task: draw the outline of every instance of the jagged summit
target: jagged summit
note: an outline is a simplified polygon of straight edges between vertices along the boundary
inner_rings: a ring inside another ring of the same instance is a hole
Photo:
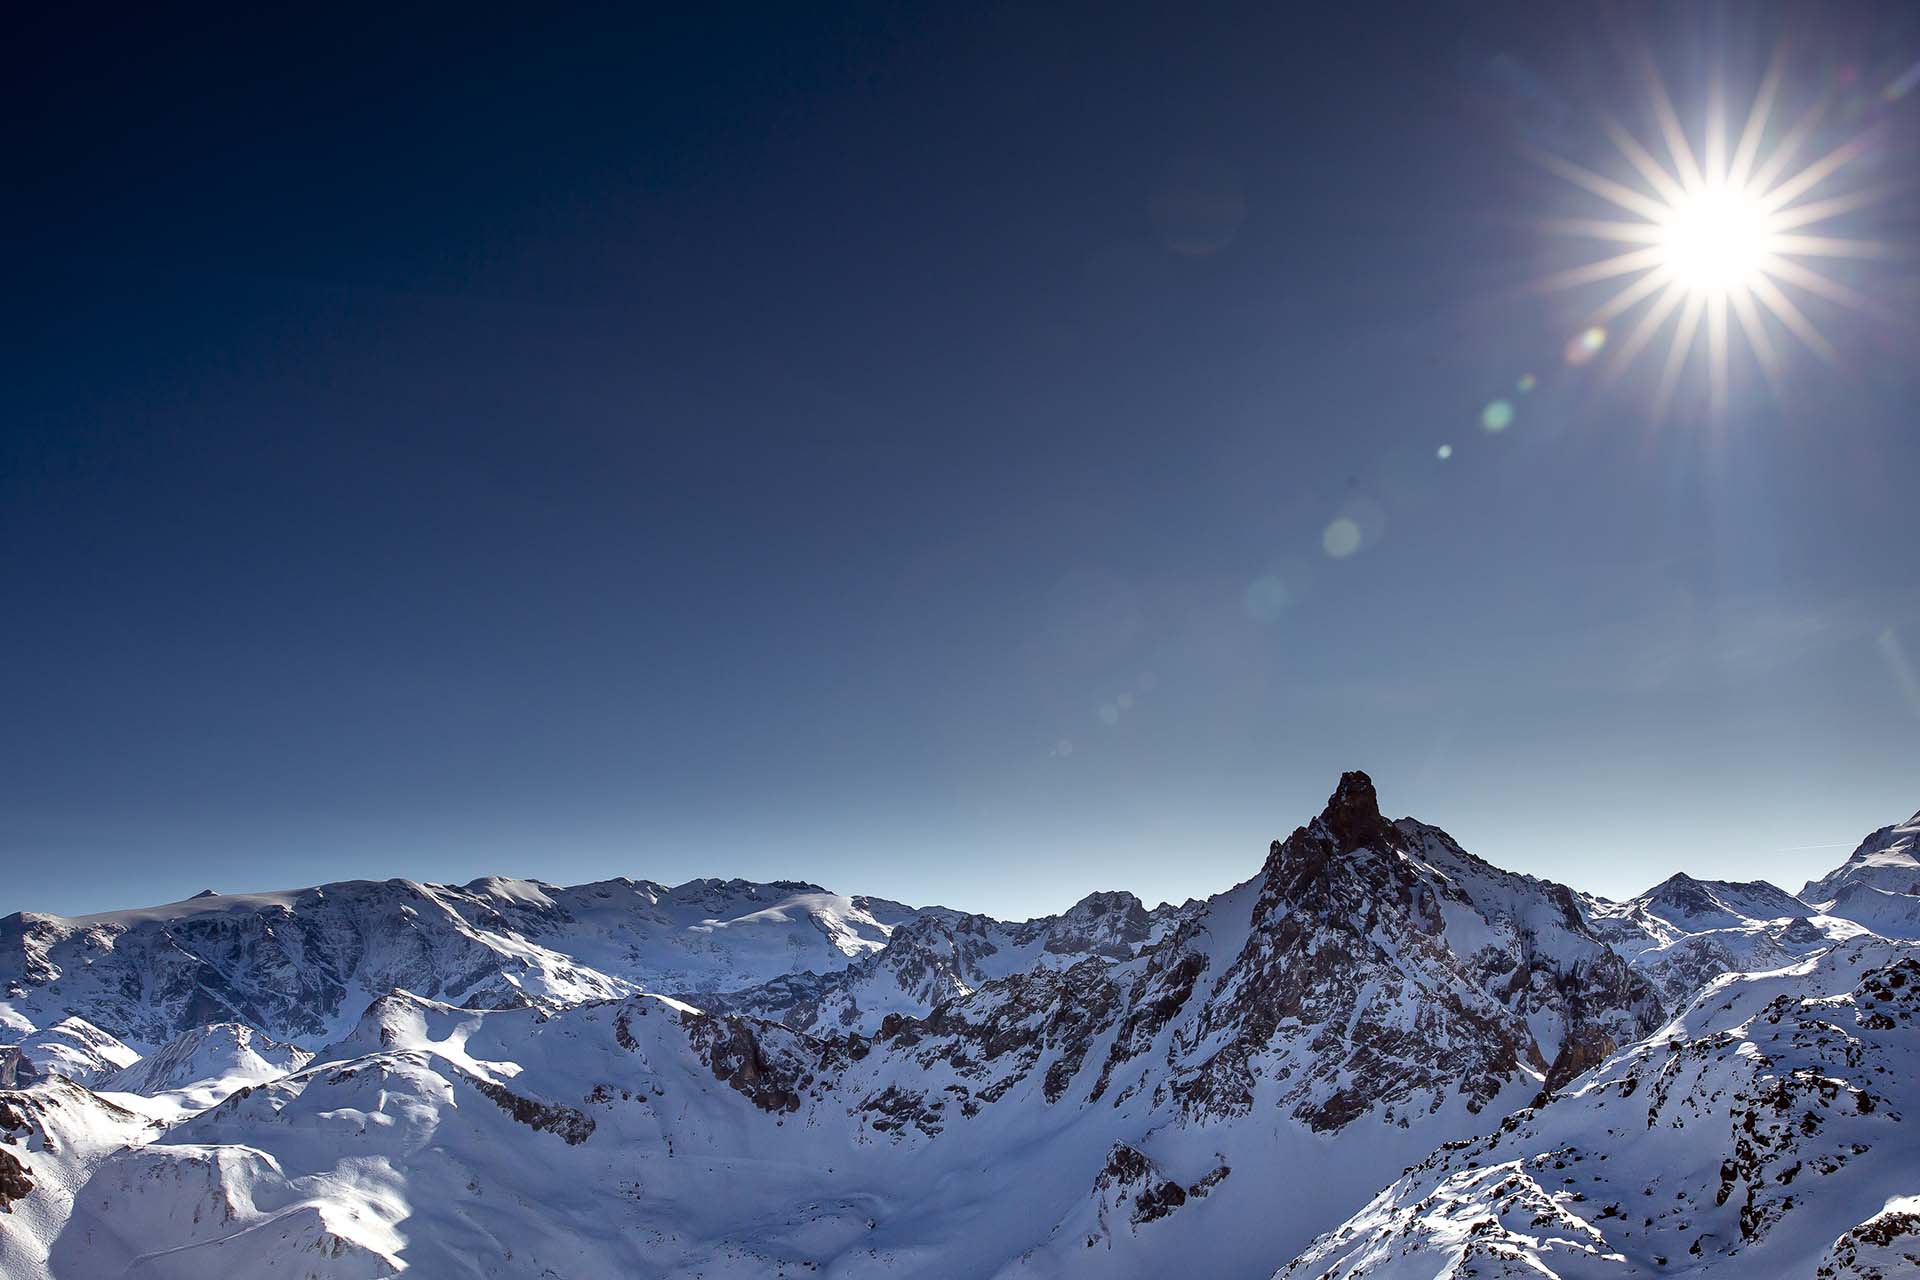
[[[1319,819],[1340,843],[1342,850],[1361,847],[1381,837],[1387,825],[1380,810],[1376,791],[1372,779],[1365,773],[1357,770],[1344,772]]]
[[[1272,842],[1263,872],[1270,896],[1292,902],[1311,892],[1311,885],[1331,874],[1331,864],[1342,856],[1364,850],[1387,851],[1401,843],[1393,827],[1382,815],[1372,778],[1358,770],[1345,772],[1320,814],[1307,825],[1297,828],[1286,840]]]

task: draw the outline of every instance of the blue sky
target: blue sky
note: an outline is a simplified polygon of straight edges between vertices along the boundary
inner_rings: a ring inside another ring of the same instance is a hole
[[[1537,223],[1571,204],[1526,145],[1603,165],[1602,112],[1643,126],[1638,92],[1600,26],[1571,10],[1489,4],[1302,16],[1259,7],[1055,10],[845,6],[835,14],[471,13],[456,30],[429,13],[73,28],[50,16],[24,27],[6,426],[0,437],[0,857],[10,870],[0,909],[79,910],[348,877],[780,877],[1015,916],[1059,909],[1093,888],[1178,900],[1242,880],[1350,767],[1372,772],[1387,808],[1440,824],[1491,861],[1615,895],[1673,872],[1800,883],[1920,804],[1920,556],[1910,478],[1920,473],[1912,331],[1836,307],[1813,311],[1843,356],[1836,369],[1795,348],[1782,400],[1747,368],[1720,419],[1687,393],[1656,423],[1648,359],[1613,381],[1564,355],[1596,298],[1528,287],[1570,260]],[[1893,4],[1795,35],[1790,92],[1839,99],[1818,146],[1879,122],[1859,180],[1913,171],[1916,99],[1885,92],[1920,56],[1917,15]],[[1702,102],[1710,51],[1750,86],[1781,27],[1768,9],[1637,11],[1683,115]],[[1912,264],[1842,264],[1911,323]],[[1862,210],[1849,232],[1911,238],[1912,191]]]

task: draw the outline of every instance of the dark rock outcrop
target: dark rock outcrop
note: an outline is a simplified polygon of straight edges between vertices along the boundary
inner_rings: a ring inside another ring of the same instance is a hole
[[[0,1149],[0,1212],[12,1212],[12,1205],[23,1199],[32,1192],[34,1185],[23,1163],[10,1152]]]

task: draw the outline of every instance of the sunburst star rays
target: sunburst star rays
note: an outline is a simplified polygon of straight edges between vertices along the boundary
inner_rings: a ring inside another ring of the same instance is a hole
[[[1888,186],[1835,190],[1838,178],[1875,143],[1874,127],[1809,160],[1803,155],[1829,105],[1818,100],[1770,139],[1786,71],[1784,45],[1768,65],[1737,134],[1729,134],[1725,95],[1716,81],[1708,95],[1697,152],[1649,55],[1637,59],[1656,135],[1650,144],[1611,119],[1602,126],[1623,164],[1614,177],[1548,152],[1532,152],[1542,166],[1610,207],[1600,216],[1546,220],[1545,230],[1608,245],[1605,255],[1537,280],[1548,291],[1605,285],[1611,290],[1582,323],[1593,326],[1629,323],[1606,368],[1609,378],[1622,375],[1663,332],[1671,332],[1653,396],[1654,421],[1663,420],[1703,334],[1708,407],[1715,419],[1725,416],[1731,395],[1733,338],[1736,331],[1777,396],[1784,395],[1784,353],[1770,331],[1777,327],[1829,363],[1838,363],[1837,349],[1795,298],[1805,294],[1888,322],[1903,323],[1869,297],[1820,268],[1821,260],[1894,257],[1898,246],[1846,235],[1829,224],[1887,197]]]

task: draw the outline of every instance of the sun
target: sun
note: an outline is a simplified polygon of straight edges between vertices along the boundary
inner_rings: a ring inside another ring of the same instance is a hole
[[[1670,277],[1693,294],[1723,295],[1733,291],[1749,292],[1765,271],[1774,247],[1771,223],[1760,202],[1744,191],[1723,183],[1688,193],[1680,203],[1670,207],[1660,223],[1661,266]]]
[[[1737,137],[1729,136],[1726,103],[1717,86],[1709,96],[1693,144],[1650,57],[1642,51],[1640,73],[1659,138],[1651,146],[1614,121],[1602,123],[1623,164],[1614,178],[1550,153],[1532,152],[1542,165],[1612,207],[1611,216],[1550,220],[1547,230],[1613,244],[1620,251],[1537,282],[1548,290],[1621,282],[1581,323],[1589,352],[1604,344],[1612,349],[1611,373],[1620,374],[1668,328],[1671,334],[1654,397],[1654,420],[1662,418],[1704,332],[1709,409],[1718,418],[1728,406],[1733,333],[1736,329],[1777,395],[1781,395],[1784,361],[1777,342],[1782,330],[1831,363],[1838,353],[1800,304],[1809,296],[1886,320],[1890,311],[1814,265],[1817,260],[1897,256],[1890,246],[1819,229],[1885,196],[1885,189],[1836,190],[1841,177],[1876,141],[1871,128],[1810,159],[1804,155],[1828,104],[1822,99],[1782,130],[1772,126],[1785,75],[1785,46],[1780,47],[1762,79]],[[1620,342],[1609,341],[1610,325],[1627,326]]]

